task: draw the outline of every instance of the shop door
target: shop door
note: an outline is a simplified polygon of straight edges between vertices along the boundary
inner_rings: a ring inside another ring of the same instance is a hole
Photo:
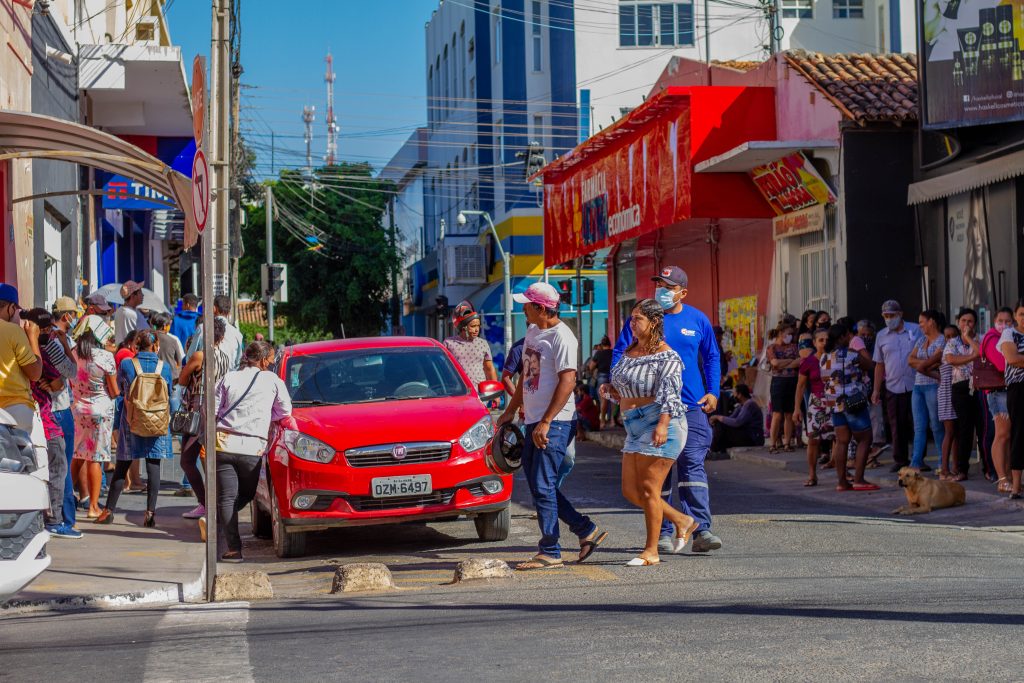
[[[49,311],[57,298],[63,295],[62,244],[62,225],[52,213],[44,210],[44,290],[45,298],[44,307]]]
[[[800,291],[804,309],[809,309],[830,311],[833,299],[833,270],[831,266],[834,260],[834,248],[827,246],[824,232],[817,232],[799,236]]]

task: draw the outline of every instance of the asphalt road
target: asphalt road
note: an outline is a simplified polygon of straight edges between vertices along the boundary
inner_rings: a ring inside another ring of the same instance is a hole
[[[926,518],[900,519],[886,514],[900,502],[899,490],[852,494],[803,489],[800,475],[731,461],[709,463],[716,528],[726,546],[715,554],[668,556],[655,568],[631,569],[621,565],[636,553],[642,537],[642,517],[618,496],[617,458],[611,451],[584,447],[568,484],[570,495],[611,533],[608,543],[588,564],[486,584],[449,585],[452,566],[464,556],[522,559],[533,552],[537,529],[522,507],[507,543],[476,544],[471,523],[329,533],[311,546],[314,556],[298,561],[276,561],[264,544],[247,545],[247,556],[272,574],[278,601],[88,613],[11,616],[0,619],[0,681],[49,681],[70,675],[83,680],[197,681],[414,680],[933,680],[1019,680],[1024,557],[1021,533],[957,525],[959,510],[940,511]],[[399,591],[353,597],[326,596],[333,566],[354,558],[387,561],[399,582]],[[1019,520],[1004,514],[999,524]]]

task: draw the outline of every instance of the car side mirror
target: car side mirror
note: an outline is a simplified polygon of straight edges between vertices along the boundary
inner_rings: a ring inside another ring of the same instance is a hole
[[[501,398],[505,391],[505,387],[500,381],[492,380],[487,380],[478,384],[478,396],[481,402],[486,403]]]

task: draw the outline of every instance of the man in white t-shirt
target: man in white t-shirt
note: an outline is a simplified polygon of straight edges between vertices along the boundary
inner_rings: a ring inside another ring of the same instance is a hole
[[[143,302],[143,287],[142,283],[129,280],[122,285],[121,292],[124,304],[116,310],[114,317],[115,343],[120,344],[131,331],[138,329],[148,329],[149,325],[146,319],[137,309]]]
[[[559,520],[563,520],[580,539],[579,562],[587,559],[608,535],[586,516],[579,513],[558,489],[559,472],[566,457],[566,450],[576,433],[576,414],[573,393],[576,384],[578,340],[558,316],[559,294],[550,284],[539,282],[512,298],[522,304],[529,327],[523,347],[521,379],[511,401],[498,421],[498,425],[513,421],[521,404],[524,410],[526,436],[522,457],[524,473],[535,503],[541,534],[538,554],[531,560],[517,565],[518,570],[546,569],[563,566],[559,541]]]

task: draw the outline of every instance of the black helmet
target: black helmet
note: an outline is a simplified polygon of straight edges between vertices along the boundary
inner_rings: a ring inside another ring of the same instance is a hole
[[[489,468],[496,474],[512,474],[522,467],[522,454],[525,438],[523,431],[516,425],[512,423],[506,423],[497,429],[494,436],[488,444],[485,453],[485,459]]]

